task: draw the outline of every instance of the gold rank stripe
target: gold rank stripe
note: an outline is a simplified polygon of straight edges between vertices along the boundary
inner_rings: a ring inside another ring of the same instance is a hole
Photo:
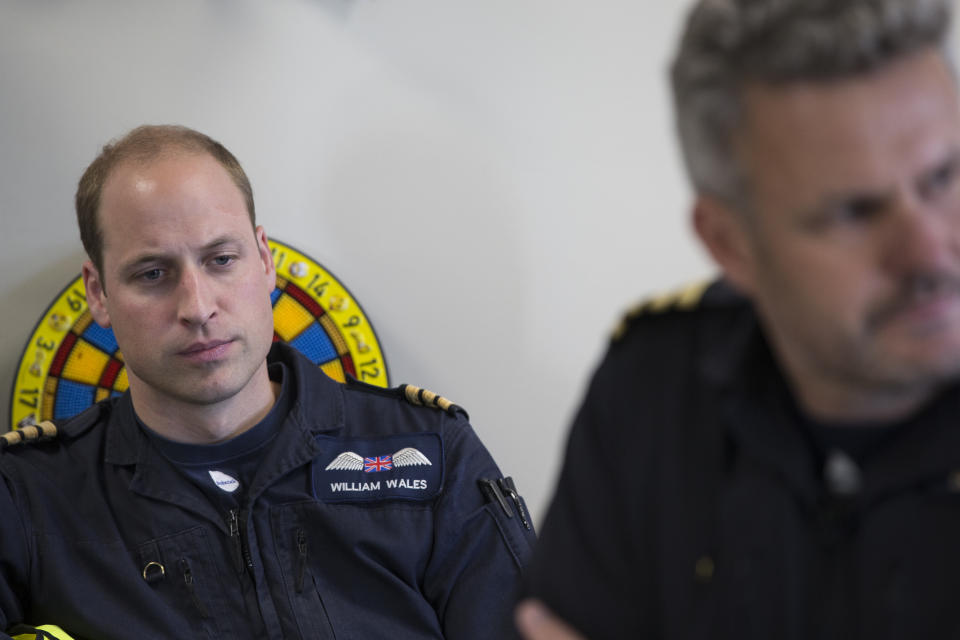
[[[51,421],[43,421],[35,425],[26,426],[19,429],[7,432],[0,435],[0,444],[5,447],[21,443],[21,442],[44,441],[55,438],[57,434],[57,428]]]
[[[431,391],[411,385],[400,385],[405,398],[408,402],[414,405],[438,408],[445,411],[449,411],[455,404],[451,401]]]
[[[650,298],[646,298],[628,310],[617,324],[612,334],[613,340],[619,340],[624,334],[632,321],[638,317],[645,315],[653,315],[673,310],[687,310],[695,308],[701,300],[703,295],[713,280],[703,280]]]

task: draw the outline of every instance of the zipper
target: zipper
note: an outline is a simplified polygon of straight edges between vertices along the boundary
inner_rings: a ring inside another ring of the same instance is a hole
[[[251,554],[244,524],[246,521],[246,513],[242,510],[239,515],[240,523],[240,529],[242,544],[243,557],[246,563],[247,568],[251,571],[252,576],[254,571],[254,566]]]
[[[303,585],[307,561],[307,548],[305,532],[301,527],[296,530],[296,540],[299,558],[295,581],[295,589],[296,593],[301,593],[303,589]]]
[[[234,541],[234,545],[236,561],[236,568],[238,573],[242,573],[246,568],[253,572],[254,566],[248,544],[245,538],[243,528],[241,524],[243,513],[231,508],[228,515],[228,521],[229,535]]]
[[[197,596],[191,569],[189,563],[186,558],[181,558],[179,563],[187,590],[194,605],[203,618],[208,618],[209,616],[206,608]]]
[[[228,522],[229,534],[234,543],[234,548],[235,568],[238,574],[244,572],[244,557],[242,540],[240,535],[239,520],[237,510],[230,509],[228,516]]]

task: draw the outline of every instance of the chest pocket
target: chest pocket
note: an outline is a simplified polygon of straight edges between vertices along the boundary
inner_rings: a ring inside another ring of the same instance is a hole
[[[200,526],[185,531],[151,540],[138,546],[138,550],[141,567],[141,576],[151,587],[158,598],[165,606],[162,612],[146,613],[158,617],[158,628],[171,627],[168,634],[192,635],[202,630],[208,638],[232,637],[227,620],[227,604],[224,600],[223,580],[218,570],[207,532]]]
[[[388,629],[405,638],[443,638],[437,615],[422,593],[423,576],[432,546],[432,510],[424,504],[389,500],[381,503],[331,504],[315,501],[279,506],[271,509],[271,528],[286,588],[302,638],[341,638],[382,637]]]

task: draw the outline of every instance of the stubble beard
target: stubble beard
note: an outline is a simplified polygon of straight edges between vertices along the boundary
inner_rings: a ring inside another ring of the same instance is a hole
[[[209,406],[230,400],[249,386],[251,381],[266,360],[266,350],[260,359],[250,352],[249,344],[237,338],[235,345],[241,351],[229,359],[208,363],[181,363],[177,366],[165,367],[159,370],[146,370],[143,375],[136,373],[137,377],[158,396],[165,397],[182,404],[201,406]]]

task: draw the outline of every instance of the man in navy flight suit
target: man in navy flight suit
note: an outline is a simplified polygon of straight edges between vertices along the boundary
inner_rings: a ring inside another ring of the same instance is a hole
[[[105,148],[80,179],[76,201],[82,239],[89,257],[82,269],[90,311],[98,325],[112,328],[125,360],[130,392],[98,404],[35,441],[8,445],[0,456],[0,638],[20,624],[55,624],[73,638],[481,638],[498,636],[492,622],[504,618],[534,537],[523,502],[480,442],[459,406],[412,387],[384,391],[355,382],[337,384],[291,347],[273,343],[271,296],[276,276],[264,229],[255,223],[251,185],[233,154],[207,136],[183,127],[145,125]]]

